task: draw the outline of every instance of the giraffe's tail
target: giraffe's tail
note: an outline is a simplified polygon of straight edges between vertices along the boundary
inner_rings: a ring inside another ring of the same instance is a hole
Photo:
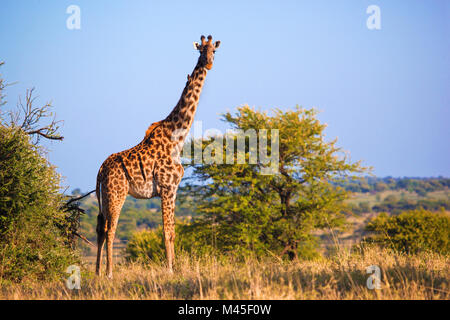
[[[102,168],[100,168],[100,170],[97,176],[96,187],[96,194],[98,202],[99,209],[99,213],[97,219],[97,226],[96,230],[99,237],[103,237],[106,231],[105,228],[106,227],[105,220],[102,209],[102,194],[101,190],[102,186],[100,176],[101,176]]]

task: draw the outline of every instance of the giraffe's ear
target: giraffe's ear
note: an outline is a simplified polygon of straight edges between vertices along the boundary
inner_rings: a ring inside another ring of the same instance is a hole
[[[221,42],[220,41],[216,41],[214,44],[215,48],[217,49],[220,45]]]
[[[197,42],[193,42],[194,49],[199,50],[201,45]]]

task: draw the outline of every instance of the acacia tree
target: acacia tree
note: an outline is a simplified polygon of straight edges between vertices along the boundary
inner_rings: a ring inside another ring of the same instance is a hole
[[[337,182],[350,178],[356,178],[357,174],[367,171],[359,162],[351,162],[342,150],[336,146],[336,140],[327,142],[323,136],[326,125],[319,123],[316,110],[306,110],[297,106],[293,111],[274,110],[272,115],[244,106],[238,108],[235,114],[227,113],[223,115],[223,120],[230,124],[232,128],[244,130],[255,129],[260,140],[259,129],[279,129],[279,151],[278,174],[266,175],[261,171],[267,166],[261,163],[253,164],[194,164],[190,163],[186,166],[192,169],[192,174],[181,189],[181,199],[188,199],[194,202],[199,215],[181,231],[181,236],[189,234],[201,245],[205,245],[224,251],[247,253],[251,251],[260,254],[269,252],[295,259],[300,255],[309,256],[315,253],[316,238],[312,234],[314,230],[342,226],[344,221],[343,208],[343,201],[347,196],[346,190],[337,186]],[[247,139],[245,153],[247,161],[254,150]],[[269,130],[268,143],[269,154],[275,151],[270,148],[272,136]],[[211,144],[211,139],[201,142],[204,150]],[[223,145],[225,158],[226,144]]]

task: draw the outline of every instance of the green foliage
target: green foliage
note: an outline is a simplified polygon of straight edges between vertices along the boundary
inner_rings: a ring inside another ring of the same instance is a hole
[[[385,213],[382,213],[368,223],[365,230],[375,232],[375,235],[364,240],[364,242],[371,243],[375,243],[408,253],[416,253],[423,250],[429,250],[444,254],[450,253],[450,217],[445,213],[439,213],[422,210],[414,210],[401,213],[402,214],[395,216],[389,216]]]
[[[373,177],[367,177],[356,180],[348,179],[338,184],[343,187],[348,191],[365,193],[372,192],[381,192],[387,190],[407,190],[411,192],[416,192],[419,196],[424,196],[429,192],[444,190],[448,190],[450,186],[450,179],[441,177],[437,178],[397,178],[387,177],[383,178]]]
[[[353,214],[358,214],[371,212],[371,207],[369,202],[367,201],[362,201],[356,204],[351,204],[351,202],[348,206],[351,212],[355,213]]]
[[[259,255],[270,253],[288,257],[292,259],[301,256],[311,256],[317,239],[311,234],[315,229],[340,227],[344,225],[343,208],[343,201],[347,196],[345,189],[335,185],[344,178],[366,170],[358,163],[350,163],[336,146],[336,141],[326,142],[324,138],[325,126],[318,121],[315,110],[305,110],[298,107],[293,111],[283,112],[275,109],[273,117],[244,105],[235,115],[228,113],[222,118],[235,129],[247,130],[255,129],[260,140],[259,129],[279,129],[279,174],[265,175],[261,173],[266,166],[262,164],[225,164],[190,164],[193,174],[190,180],[181,190],[181,196],[188,195],[194,198],[199,215],[185,231],[190,231],[198,246],[208,246],[221,252],[231,252],[245,255],[251,253]],[[253,151],[247,138],[245,157],[248,161]],[[268,148],[270,153],[272,135],[268,135]],[[203,141],[203,151],[212,141]],[[222,145],[224,153],[226,155],[226,145]]]
[[[126,251],[127,260],[144,262],[153,261],[160,261],[164,258],[165,250],[163,239],[162,227],[152,230],[144,230],[134,233],[127,244]]]
[[[70,247],[69,234],[72,227],[71,222],[66,218],[68,213],[60,209],[63,202],[59,185],[60,177],[55,170],[39,152],[39,148],[30,143],[30,137],[20,129],[10,128],[0,125],[0,279],[18,281],[25,277],[43,278],[52,277],[63,273],[66,266],[77,261],[77,258]]]
[[[442,199],[423,199],[415,201],[408,199],[399,199],[392,194],[384,199],[382,203],[373,206],[372,209],[375,212],[389,212],[392,214],[398,214],[406,210],[415,210],[422,209],[432,211],[446,210],[450,210],[450,200]]]

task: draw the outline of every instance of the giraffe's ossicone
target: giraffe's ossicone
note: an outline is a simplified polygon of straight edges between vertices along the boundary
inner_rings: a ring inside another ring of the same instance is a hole
[[[163,222],[163,231],[168,267],[172,273],[174,258],[174,242],[175,236],[174,213],[177,189],[185,170],[177,160],[186,136],[193,122],[200,95],[207,73],[212,67],[215,51],[220,46],[220,41],[213,42],[210,35],[207,41],[203,35],[200,43],[194,43],[194,47],[199,51],[200,56],[192,74],[188,76],[187,83],[177,104],[170,114],[164,120],[154,123],[147,129],[144,139],[136,146],[127,150],[110,155],[103,163],[100,168],[97,177],[96,191],[99,204],[99,211],[97,227],[97,242],[98,246],[96,268],[96,273],[101,274],[102,258],[102,250],[106,239],[107,246],[107,276],[112,278],[112,271],[113,243],[121,209],[128,194],[138,199],[149,199],[158,195],[161,199],[161,203]]]

